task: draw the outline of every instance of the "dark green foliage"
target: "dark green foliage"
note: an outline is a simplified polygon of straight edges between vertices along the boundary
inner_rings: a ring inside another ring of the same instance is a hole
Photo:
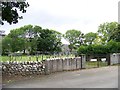
[[[111,33],[110,37],[110,40],[114,40],[118,42],[120,42],[120,24],[116,25],[119,26],[113,29],[115,30]]]
[[[81,45],[78,50],[78,54],[87,54],[88,48],[88,46],[85,46]]]
[[[93,45],[83,46],[83,45],[79,47],[78,52],[78,54],[102,54],[115,53],[120,53],[120,42],[116,42],[111,40],[112,41],[110,41],[105,45],[99,45],[91,44]]]
[[[107,47],[109,48],[109,52],[112,53],[120,53],[120,42],[117,42],[112,40],[107,43]]]
[[[45,29],[44,28],[41,32],[40,37],[38,37],[38,46],[37,44],[38,51],[47,52],[55,52],[53,51],[59,52],[60,51],[61,39],[61,34],[53,30]]]
[[[31,25],[25,25],[25,26],[15,29],[11,30],[9,34],[1,41],[3,41],[2,45],[3,49],[3,54],[7,52],[7,53],[10,52],[24,51],[24,53],[25,54],[26,52],[25,51],[27,51],[31,54],[35,54],[37,51],[41,51],[42,53],[49,52],[60,52],[61,48],[61,35],[62,37],[61,33],[60,33],[56,31],[47,29],[43,29],[39,26],[34,26],[34,27]]]
[[[14,24],[18,23],[18,19],[22,19],[23,17],[18,14],[18,10],[22,12],[22,13],[26,13],[26,9],[24,8],[27,8],[29,6],[28,2],[20,2],[14,1],[16,2],[1,2],[0,5],[2,8],[2,21],[1,21],[0,21],[3,26],[4,22],[3,21],[6,21],[10,24]]]
[[[81,44],[80,39],[83,35],[82,35],[81,31],[73,29],[72,30],[68,30],[64,35],[64,38],[68,41],[69,41],[70,44],[69,47],[71,51],[74,49],[76,44],[80,44],[79,45]]]
[[[120,41],[120,24],[117,22],[109,22],[111,23],[105,22],[107,23],[100,24],[99,28],[98,29],[98,34],[103,42],[103,44],[110,41],[111,40]]]
[[[92,51],[93,49],[92,53],[95,54],[104,54],[108,53],[108,51],[105,45],[92,45]]]
[[[97,37],[97,33],[90,32],[84,35],[85,42],[84,40],[84,42],[89,45],[89,44],[93,44],[93,42]]]

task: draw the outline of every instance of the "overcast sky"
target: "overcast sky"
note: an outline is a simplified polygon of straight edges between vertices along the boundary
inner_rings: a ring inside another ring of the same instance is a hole
[[[22,26],[30,24],[34,25],[38,25],[42,27],[42,28],[46,28],[56,30],[62,33],[64,33],[68,30],[72,29],[76,29],[81,31],[84,33],[92,32],[96,32],[98,30],[98,26],[103,23],[106,22],[118,21],[118,1],[120,0],[26,0],[29,2],[30,6],[30,7],[27,8],[27,12],[24,14],[20,14],[23,15],[23,19],[18,21],[20,22],[19,23],[10,25],[6,23],[2,26],[1,25],[1,30],[5,30],[7,34],[12,29],[21,27]]]

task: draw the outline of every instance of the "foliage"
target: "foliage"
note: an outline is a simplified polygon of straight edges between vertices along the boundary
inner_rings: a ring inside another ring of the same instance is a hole
[[[118,28],[117,26],[111,34],[110,39],[110,40],[114,40],[118,42],[120,42],[120,24],[118,24]]]
[[[105,22],[107,23],[100,24],[99,28],[98,29],[98,34],[102,41],[103,41],[103,45],[104,44],[108,42],[112,39],[113,39],[116,40],[114,39],[119,40],[120,39],[120,35],[119,37],[120,33],[120,30],[118,30],[118,23],[116,22],[109,22],[111,23]],[[118,32],[119,32],[119,33],[118,34]]]
[[[24,54],[28,52],[26,52],[27,50],[30,54],[34,54],[38,51],[45,52],[58,52],[62,49],[60,48],[61,46],[61,35],[62,37],[61,33],[60,33],[56,31],[47,29],[43,29],[39,26],[34,26],[34,27],[31,25],[25,25],[25,26],[15,29],[11,30],[9,34],[3,39],[3,53],[7,52],[5,51],[10,52],[15,52],[20,51],[24,52]]]
[[[90,32],[84,35],[85,42],[84,40],[84,42],[89,45],[89,44],[93,44],[95,39],[97,38],[97,33]]]
[[[2,42],[3,54],[5,54],[11,52],[15,52],[20,51],[26,53],[34,54],[38,51],[42,52],[43,53],[50,52],[48,53],[59,52],[61,51],[61,42],[62,34],[54,30],[46,29],[41,28],[43,27],[30,25],[25,25],[25,26],[15,29],[11,30],[9,34],[4,38],[3,38]],[[65,39],[69,41],[70,45],[69,46],[70,50],[73,51],[77,49],[79,54],[101,54],[112,53],[116,53],[120,52],[120,24],[119,24],[116,22],[112,22],[110,23],[105,23],[100,25],[99,28],[98,32],[96,33],[91,32],[84,35],[81,31],[75,30],[69,30],[63,35]]]
[[[0,5],[2,7],[2,22],[1,20],[0,22],[3,26],[4,22],[3,21],[7,21],[9,24],[14,24],[18,23],[18,19],[22,19],[23,17],[18,14],[18,10],[22,12],[22,13],[26,13],[26,8],[30,6],[29,5],[28,2],[17,2],[17,0],[13,1],[15,2],[8,1],[10,2],[1,2]]]
[[[71,52],[73,48],[74,49],[75,44],[80,44],[80,39],[82,36],[82,35],[81,31],[80,31],[73,29],[72,30],[68,30],[64,35],[64,38],[68,41],[69,41],[70,44],[69,47],[71,50]]]
[[[120,53],[120,42],[117,42],[112,40],[108,42],[107,45],[109,49],[109,52],[112,53]]]
[[[40,37],[38,37],[38,48],[37,46],[38,50],[39,51],[46,52],[50,51],[48,52],[55,52],[53,51],[59,52],[60,51],[61,41],[61,34],[59,32],[52,30],[47,29],[43,29],[41,32]]]
[[[93,42],[95,43],[93,44],[99,45],[103,43],[103,42],[99,36],[97,35]]]
[[[6,38],[5,36],[3,40],[2,38],[2,54],[6,55],[7,54],[12,51],[11,48],[12,50],[11,44],[12,46],[12,39],[6,36]]]
[[[116,42],[112,40],[110,41],[105,45],[99,44],[94,44],[86,46],[83,46],[83,45],[79,47],[78,52],[78,54],[101,54],[114,53],[120,53],[120,42]]]
[[[78,54],[87,54],[88,46],[81,45],[78,49]]]

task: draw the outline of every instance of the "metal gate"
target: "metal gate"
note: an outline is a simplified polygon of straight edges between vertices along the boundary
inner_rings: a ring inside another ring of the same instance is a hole
[[[110,56],[107,54],[97,54],[93,55],[86,55],[86,68],[93,68],[104,67],[110,65]]]

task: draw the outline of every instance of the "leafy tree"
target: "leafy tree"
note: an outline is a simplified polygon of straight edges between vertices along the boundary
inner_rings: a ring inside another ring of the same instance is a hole
[[[109,47],[109,53],[120,53],[120,42],[116,42],[116,41],[110,40],[107,44],[108,49]]]
[[[6,36],[6,37],[2,39],[2,53],[3,55],[7,55],[8,53],[12,52],[12,46],[11,48],[12,43],[12,39],[11,38]]]
[[[41,29],[40,36],[38,38],[38,45],[37,46],[38,50],[43,52],[43,53],[47,52],[51,52],[49,53],[56,51],[54,52],[58,52],[61,51],[61,47],[60,49],[61,43],[61,34],[59,32],[52,30],[47,29],[43,29],[42,31]]]
[[[103,45],[97,45],[93,44],[92,47],[93,52],[91,53],[96,54],[107,54],[108,53],[108,49],[107,46]]]
[[[43,53],[48,52],[59,52],[61,49],[61,38],[62,34],[56,31],[47,29],[43,29],[39,26],[34,26],[34,27],[31,25],[25,25],[25,26],[15,29],[11,30],[9,34],[8,34],[4,40],[5,43],[3,43],[4,49],[5,51],[6,49],[10,51],[12,52],[23,51],[24,51],[24,55],[26,52],[27,51],[29,51],[29,54],[35,54],[37,50],[38,51],[42,51]],[[8,45],[8,42],[10,42],[9,44],[10,48],[9,49],[4,44]],[[10,49],[11,47],[11,50],[9,50]]]
[[[57,52],[60,52],[61,50],[61,46],[62,44],[61,40],[62,38],[62,34],[61,33],[54,30],[50,30],[52,31],[52,35],[54,39],[54,49],[53,50]]]
[[[80,46],[78,50],[78,53],[81,54],[106,54],[107,52],[107,48],[106,47],[102,45],[98,45],[92,44],[93,45],[84,46]]]
[[[74,49],[75,44],[80,44],[80,39],[82,36],[82,35],[81,31],[76,30],[72,29],[74,30],[69,30],[64,34],[64,38],[68,41],[69,41],[70,44],[69,47],[72,52],[72,49]]]
[[[9,42],[7,39],[9,39],[11,43],[9,43],[9,45],[11,48],[10,52],[11,50],[11,52],[24,51],[25,54],[25,50],[29,48],[27,47],[30,47],[30,45],[28,41],[29,41],[29,37],[28,39],[27,37],[29,33],[28,34],[29,28],[31,31],[32,25],[26,25],[26,26],[19,28],[11,30],[9,34],[8,34],[4,40],[6,43],[6,41]],[[4,44],[3,42],[3,46],[5,46]],[[6,48],[8,47],[4,47]]]
[[[116,32],[119,32],[117,31],[118,29],[118,23],[116,22],[109,22],[111,23],[105,22],[107,23],[100,24],[99,28],[98,29],[98,34],[103,42],[104,43],[109,42],[113,37],[116,38],[114,37],[119,37],[119,33],[118,35]],[[115,33],[117,34],[117,36],[114,34]]]
[[[119,26],[115,28],[113,32],[112,32],[110,36],[110,40],[114,40],[115,41],[120,42],[120,24],[117,25]]]
[[[18,23],[18,20],[24,18],[18,14],[18,10],[22,12],[22,13],[26,13],[26,8],[30,6],[29,5],[28,2],[19,2],[16,0],[13,2],[12,1],[6,2],[1,2],[0,5],[2,8],[2,20],[0,20],[0,22],[3,26],[4,22],[5,21],[6,21],[10,24],[14,24]]]
[[[99,36],[97,34],[97,36],[93,42],[93,43],[97,45],[101,45],[103,42]]]
[[[84,35],[85,43],[89,45],[94,43],[94,41],[97,37],[97,33],[90,32]]]
[[[87,54],[88,46],[81,45],[78,49],[77,53],[78,51],[78,54]]]
[[[83,47],[83,45],[79,47],[78,52],[78,54],[101,54],[114,53],[120,53],[120,42],[117,42],[112,40],[110,41],[105,45],[99,44],[93,44],[86,46],[84,45]]]

